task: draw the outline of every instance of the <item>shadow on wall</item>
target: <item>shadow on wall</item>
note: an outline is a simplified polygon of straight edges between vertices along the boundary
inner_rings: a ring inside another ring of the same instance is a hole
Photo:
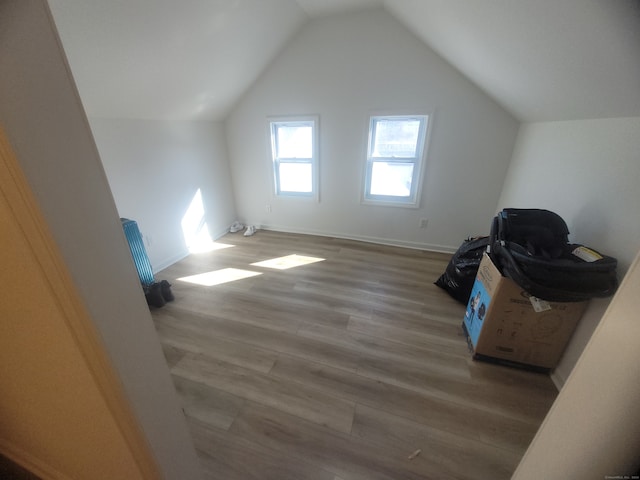
[[[603,211],[601,206],[594,202],[589,202],[589,204],[583,206],[577,213],[572,220],[572,233],[574,243],[584,243],[589,246],[608,255],[616,257],[616,253],[605,250],[611,239],[606,238],[606,233],[610,231],[610,217]]]
[[[618,259],[618,278],[621,282],[626,274],[640,246],[640,241],[637,234],[638,224],[636,218],[629,215],[628,205],[622,205],[618,208],[609,208],[596,198],[584,203],[574,215],[571,222],[571,237],[573,242],[582,243],[602,253]]]

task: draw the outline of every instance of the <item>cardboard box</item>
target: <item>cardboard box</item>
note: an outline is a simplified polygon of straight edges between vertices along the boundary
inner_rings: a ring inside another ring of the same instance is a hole
[[[485,252],[481,262],[465,314],[463,326],[475,358],[494,361],[499,363],[530,367],[535,370],[548,371],[556,366],[584,311],[588,302],[547,302],[531,296],[509,278],[504,278]]]

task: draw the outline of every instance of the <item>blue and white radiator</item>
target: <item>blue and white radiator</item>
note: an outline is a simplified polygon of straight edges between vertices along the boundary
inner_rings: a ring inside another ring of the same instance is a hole
[[[141,233],[136,222],[132,220],[124,218],[121,218],[123,229],[129,245],[133,261],[138,272],[140,280],[143,286],[151,285],[155,282],[153,270],[145,249]]]

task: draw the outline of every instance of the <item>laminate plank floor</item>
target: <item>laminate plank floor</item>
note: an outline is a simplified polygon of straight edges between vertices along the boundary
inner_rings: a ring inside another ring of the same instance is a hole
[[[449,255],[326,237],[259,231],[251,237],[230,233],[216,242],[233,246],[191,255],[156,275],[171,282],[175,301],[151,312],[206,478],[230,480],[308,479],[331,480],[449,479],[492,480],[509,479],[558,393],[548,376],[472,361],[461,328],[464,308],[433,284],[448,264]],[[260,274],[209,286],[180,279],[226,269],[244,270]],[[315,257],[323,260],[286,269],[276,269],[252,264],[291,255]]]

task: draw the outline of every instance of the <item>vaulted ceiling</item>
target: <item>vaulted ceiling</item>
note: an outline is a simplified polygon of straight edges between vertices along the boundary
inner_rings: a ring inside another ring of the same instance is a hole
[[[304,24],[319,18],[367,8],[383,8],[521,121],[537,121],[640,116],[640,0],[181,0],[48,0],[88,116],[120,118],[221,120]]]

